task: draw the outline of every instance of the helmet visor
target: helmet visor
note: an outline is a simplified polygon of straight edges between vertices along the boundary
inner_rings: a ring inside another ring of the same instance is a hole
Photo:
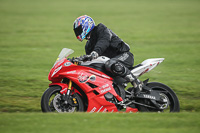
[[[74,30],[76,37],[82,34],[83,30],[81,25],[76,28],[74,28]]]

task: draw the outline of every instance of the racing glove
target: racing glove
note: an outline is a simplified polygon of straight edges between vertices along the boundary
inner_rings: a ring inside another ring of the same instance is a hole
[[[92,51],[90,55],[91,55],[92,59],[94,59],[98,58],[99,55],[98,54],[96,51]]]

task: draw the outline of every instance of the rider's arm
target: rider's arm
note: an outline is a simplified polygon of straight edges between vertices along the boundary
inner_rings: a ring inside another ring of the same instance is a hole
[[[97,33],[98,39],[97,37],[97,42],[94,48],[94,51],[98,53],[99,56],[101,56],[104,52],[110,45],[111,37],[112,37],[112,33],[110,31],[105,25],[101,24],[100,24],[98,28]]]

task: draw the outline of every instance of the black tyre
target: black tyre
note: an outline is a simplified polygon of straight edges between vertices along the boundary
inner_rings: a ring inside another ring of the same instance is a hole
[[[178,112],[180,111],[180,107],[178,98],[173,90],[169,87],[168,86],[161,83],[155,82],[151,82],[146,85],[152,89],[152,90],[157,91],[158,91],[161,96],[167,101],[167,104],[163,104],[163,110],[158,110],[142,106],[138,105],[137,106],[138,110],[142,112],[155,112],[159,111],[164,112]],[[146,99],[141,99],[136,102],[138,102],[148,105],[152,106],[152,102],[151,104],[150,100]]]
[[[84,111],[84,105],[80,95],[77,93],[74,94],[70,96],[70,100],[71,99],[76,103],[75,106],[73,106],[65,101],[63,100],[62,100],[60,92],[61,88],[60,86],[52,86],[48,88],[44,93],[41,100],[41,108],[43,112],[80,112]]]
[[[122,85],[119,85],[113,84],[113,86],[117,94],[124,100],[126,95],[125,92],[125,91]]]

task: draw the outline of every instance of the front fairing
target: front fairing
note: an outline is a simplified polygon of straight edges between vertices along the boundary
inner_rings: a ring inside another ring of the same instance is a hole
[[[94,74],[107,79],[111,80],[113,79],[103,73],[95,69],[90,68],[78,65],[73,64],[73,63],[66,59],[66,57],[67,57],[75,51],[72,50],[67,48],[63,48],[58,57],[51,70],[50,71],[49,76],[48,74],[48,79],[53,82],[59,82],[63,79],[61,78],[73,78],[71,77],[77,78],[79,77],[78,74],[80,71],[88,71],[89,73],[94,72]]]
[[[62,59],[61,61],[57,62],[54,66],[50,71],[49,76],[48,74],[48,79],[51,81],[56,79],[57,77],[59,81],[60,80],[62,80],[59,78],[63,78],[60,76],[60,73],[65,72],[69,70],[70,70],[70,66],[77,66],[75,65],[66,59]]]
[[[68,79],[74,78],[78,80],[82,80],[85,81],[84,76],[81,76],[83,79],[79,79],[80,75],[80,73],[84,72],[89,73],[91,74],[86,74],[90,77],[91,75],[95,75],[109,80],[113,80],[112,78],[101,72],[95,69],[88,67],[76,65],[66,59],[64,59],[56,63],[55,65],[51,70],[49,74],[48,79],[53,82],[58,82],[64,78],[70,78]]]
[[[54,65],[51,70],[49,74],[48,78],[52,83],[48,86],[54,86],[56,85],[61,87],[61,89],[60,94],[64,93],[66,94],[68,86],[68,80],[71,80],[75,86],[72,86],[76,89],[73,90],[75,90],[79,91],[78,89],[82,89],[81,94],[85,94],[88,101],[87,102],[87,111],[90,112],[108,112],[106,111],[113,112],[118,111],[117,108],[114,103],[107,101],[104,96],[108,92],[114,95],[114,96],[118,101],[122,101],[123,99],[116,93],[114,88],[113,87],[113,79],[102,72],[93,68],[88,67],[79,65],[76,65],[71,62],[65,58],[59,58]],[[79,87],[75,88],[77,86],[76,85]]]
[[[63,48],[60,53],[58,57],[51,70],[50,71],[48,78],[51,82],[53,77],[54,78],[58,77],[58,73],[63,67],[64,66],[70,66],[72,63],[66,59],[66,58],[75,51],[71,50],[73,49]],[[63,64],[66,63],[68,64]]]

